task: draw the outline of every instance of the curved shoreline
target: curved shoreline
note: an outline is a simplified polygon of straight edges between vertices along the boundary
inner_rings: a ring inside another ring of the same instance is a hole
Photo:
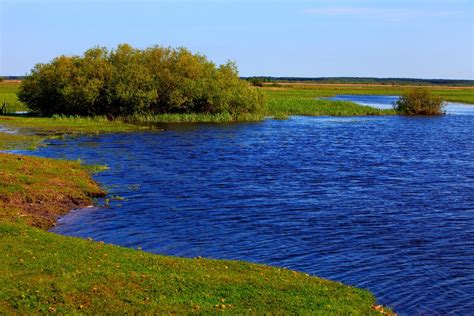
[[[378,315],[392,312],[377,304],[371,292],[295,271],[238,261],[182,258],[156,255],[112,245],[59,235],[43,230],[53,226],[58,216],[71,211],[70,205],[88,205],[92,194],[103,194],[86,170],[79,169],[81,174],[89,178],[90,189],[83,191],[85,187],[77,186],[70,192],[67,179],[59,183],[54,172],[66,166],[78,167],[80,163],[43,158],[31,157],[2,153],[0,157],[0,163],[14,172],[0,172],[0,179],[21,179],[27,176],[43,175],[39,185],[46,188],[50,197],[40,194],[42,199],[34,200],[38,195],[30,196],[31,190],[35,190],[34,181],[29,184],[21,198],[0,196],[0,208],[7,211],[0,218],[0,254],[0,285],[3,289],[0,313],[74,312],[81,311],[90,313],[147,312],[179,313],[232,311],[238,313],[260,312],[291,313],[307,313],[322,312],[332,314],[358,313]],[[43,293],[39,301],[25,304],[24,297],[31,297],[32,293]],[[44,176],[45,169],[53,169],[53,173],[47,173],[50,177]],[[34,214],[39,210],[47,210],[46,214]],[[19,294],[26,287],[29,294]],[[138,302],[135,297],[142,297]],[[42,228],[38,230],[30,226]]]
[[[9,215],[9,220],[16,220],[20,219],[29,225],[44,229],[48,229],[54,226],[58,217],[67,213],[73,209],[85,207],[91,204],[93,198],[105,196],[106,192],[102,190],[96,182],[91,179],[89,174],[78,162],[57,160],[6,153],[0,153],[0,165],[4,166],[4,170],[0,175],[6,189],[0,195],[0,202]]]
[[[6,254],[0,261],[0,284],[5,290],[5,302],[0,304],[0,312],[28,312],[55,311],[72,312],[81,310],[91,312],[117,312],[127,310],[131,312],[208,312],[231,311],[239,313],[255,311],[266,312],[304,313],[321,312],[335,314],[354,312],[378,315],[393,312],[378,305],[370,292],[294,271],[239,261],[179,258],[150,254],[130,249],[58,235],[44,230],[54,226],[58,217],[76,208],[90,205],[94,197],[102,197],[105,193],[91,177],[89,172],[77,162],[5,153],[0,153],[0,163],[4,168],[0,173],[0,177],[7,190],[0,191],[0,225],[0,250]],[[144,277],[164,280],[138,287],[129,281],[124,284],[116,284],[115,277],[123,265],[131,268],[123,277],[128,280],[141,271]],[[44,310],[41,302],[22,306],[21,283],[39,293],[46,292],[44,302],[57,301]],[[145,301],[148,308],[136,303],[124,308],[124,296],[142,296],[151,291],[160,295],[150,295]],[[71,273],[78,274],[84,281],[69,283]],[[97,255],[97,247],[101,248],[99,266],[89,260]],[[52,284],[62,289],[58,293],[47,290]],[[46,275],[53,283],[36,281]],[[94,301],[97,294],[109,303]],[[180,291],[162,285],[170,282]],[[80,293],[80,299],[70,297],[71,293]],[[188,280],[190,275],[197,275],[199,280]],[[195,286],[206,288],[205,292],[196,291]],[[148,271],[150,263],[159,270]],[[166,267],[171,267],[164,275],[160,271]],[[66,265],[71,272],[61,272]],[[57,256],[65,258],[57,262]],[[203,293],[212,293],[211,298]],[[122,306],[116,311],[113,306]],[[163,301],[163,295],[170,298]],[[77,249],[82,249],[79,257]],[[30,226],[41,228],[36,230]],[[226,294],[221,293],[224,288]]]

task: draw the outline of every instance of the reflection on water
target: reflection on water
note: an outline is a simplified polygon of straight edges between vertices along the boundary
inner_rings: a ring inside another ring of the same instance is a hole
[[[431,313],[471,313],[474,308],[474,160],[474,117],[467,115],[449,115],[440,117],[382,117],[328,118],[294,117],[286,121],[269,120],[251,124],[166,126],[162,133],[115,134],[51,142],[50,146],[39,150],[40,155],[84,160],[88,163],[106,164],[111,168],[95,178],[110,190],[110,195],[120,195],[127,200],[111,201],[110,208],[74,212],[62,219],[54,231],[63,234],[92,238],[129,247],[140,247],[148,251],[171,255],[239,259],[291,268],[368,289],[375,293],[380,303],[392,306],[401,314]]]
[[[327,98],[328,100],[339,101],[349,101],[364,105],[370,106],[382,109],[392,109],[393,105],[399,98],[399,96],[375,95],[338,95],[336,96]]]

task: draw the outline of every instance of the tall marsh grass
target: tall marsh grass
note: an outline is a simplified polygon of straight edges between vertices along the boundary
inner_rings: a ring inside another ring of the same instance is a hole
[[[174,113],[164,114],[137,114],[119,118],[121,120],[126,123],[135,124],[147,124],[170,123],[224,123],[233,122],[256,121],[262,120],[265,116],[261,113],[250,113],[234,115],[225,112],[223,113],[212,114],[206,113],[192,113],[178,114]]]
[[[377,115],[391,115],[395,114],[395,111],[391,109],[387,110],[378,109],[373,107],[360,105],[350,102],[324,100],[304,97],[286,96],[282,96],[275,98],[271,98],[267,100],[267,115],[279,118],[283,118],[290,115],[321,116],[354,116]]]

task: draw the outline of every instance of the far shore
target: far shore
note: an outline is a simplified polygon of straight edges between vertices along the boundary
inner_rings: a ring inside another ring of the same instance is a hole
[[[474,85],[462,85],[458,86],[448,85],[440,85],[428,84],[424,85],[402,84],[386,84],[364,83],[327,83],[309,82],[301,81],[293,82],[281,81],[277,81],[276,84],[286,85],[291,86],[311,86],[315,87],[319,86],[336,87],[356,87],[360,86],[365,87],[381,87],[404,88],[418,88],[422,87],[429,88],[436,88],[452,90],[463,90],[467,89],[470,90],[474,90]],[[263,85],[266,86],[270,86],[275,83],[269,82],[264,82]]]

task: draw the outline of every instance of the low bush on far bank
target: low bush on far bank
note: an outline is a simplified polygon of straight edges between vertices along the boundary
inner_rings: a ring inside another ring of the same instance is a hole
[[[242,114],[259,112],[263,106],[263,96],[247,82],[239,78],[236,65],[231,62],[217,66],[202,55],[192,53],[184,48],[173,49],[157,46],[141,50],[124,44],[111,51],[99,47],[90,49],[81,56],[60,56],[45,64],[38,64],[34,67],[30,76],[23,80],[18,93],[19,100],[25,103],[34,112],[48,116],[56,114],[90,116],[104,115],[110,118],[139,114],[192,113],[228,113],[232,116]]]
[[[395,103],[394,108],[397,113],[404,115],[441,115],[445,113],[443,109],[445,105],[444,101],[438,96],[432,93],[430,89],[424,88],[417,88],[415,89],[409,90],[402,95],[399,100]]]

